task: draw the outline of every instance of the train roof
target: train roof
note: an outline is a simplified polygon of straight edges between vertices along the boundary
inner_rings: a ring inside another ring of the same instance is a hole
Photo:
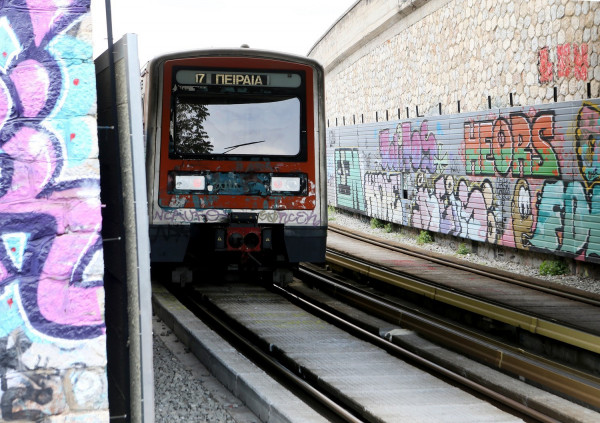
[[[191,50],[167,53],[162,55],[156,56],[147,63],[143,68],[150,69],[159,64],[169,60],[202,57],[231,57],[240,56],[289,61],[289,62],[307,64],[322,70],[322,65],[314,59],[304,56],[274,51],[249,48],[214,48],[208,49]]]

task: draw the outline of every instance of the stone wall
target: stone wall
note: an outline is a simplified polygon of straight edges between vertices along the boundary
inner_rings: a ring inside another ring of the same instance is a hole
[[[584,274],[592,271],[600,259],[600,108],[598,98],[600,87],[598,28],[600,21],[600,2],[548,0],[526,1],[427,0],[398,2],[383,0],[357,1],[313,49],[310,55],[323,63],[326,69],[326,92],[329,204],[363,215],[500,249],[565,257]]]
[[[322,63],[326,69],[326,111],[330,126],[344,122],[368,123],[377,120],[391,119],[415,117],[418,109],[419,115],[438,115],[441,107],[442,114],[482,110],[494,107],[540,104],[557,101],[568,101],[600,96],[600,76],[598,30],[600,23],[600,2],[549,0],[437,0],[400,1],[396,0],[362,0],[349,10],[313,48],[309,55]]]
[[[99,165],[97,156],[96,93],[94,66],[92,59],[90,0],[0,0],[0,405],[0,421],[56,421],[105,422],[109,420],[107,395],[102,242],[100,235]]]

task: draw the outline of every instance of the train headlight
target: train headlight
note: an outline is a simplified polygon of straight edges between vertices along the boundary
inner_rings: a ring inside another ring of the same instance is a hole
[[[300,177],[271,177],[271,191],[276,192],[276,191],[283,192],[296,192],[300,191]]]
[[[180,190],[187,190],[191,191],[194,190],[205,190],[206,181],[205,176],[201,175],[175,175],[175,189]]]

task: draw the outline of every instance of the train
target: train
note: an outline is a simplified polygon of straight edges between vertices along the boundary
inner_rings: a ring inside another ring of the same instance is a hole
[[[153,271],[169,272],[172,281],[184,284],[213,277],[257,277],[281,284],[287,284],[299,262],[325,262],[327,219],[324,96],[324,72],[320,63],[305,57],[246,48],[201,50],[167,54],[152,59],[142,71],[142,82],[151,265]]]

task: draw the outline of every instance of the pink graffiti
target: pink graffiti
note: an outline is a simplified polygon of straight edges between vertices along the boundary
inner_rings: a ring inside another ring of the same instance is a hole
[[[96,241],[98,234],[93,232],[66,234],[55,238],[39,281],[38,290],[38,306],[41,313],[47,320],[60,324],[74,326],[86,326],[103,324],[103,312],[100,306],[98,297],[100,288],[81,287],[70,285],[74,265],[80,260],[82,254]],[[72,220],[69,225],[84,225],[83,220],[90,219],[85,216],[96,215],[96,210],[88,205],[79,203],[80,209],[71,214]]]
[[[420,170],[435,173],[436,169],[435,158],[437,151],[437,143],[435,134],[428,129],[428,121],[423,121],[418,129],[413,130],[411,126],[411,122],[405,122],[399,125],[393,137],[388,129],[381,130],[379,134],[379,150],[382,161],[382,170],[408,171],[407,172]]]
[[[462,209],[461,208],[460,218],[464,225],[463,233],[465,238],[485,242],[487,234],[487,209],[484,196],[482,190],[477,188],[470,190],[466,181],[462,180],[458,183],[457,192],[457,196],[461,203]]]
[[[558,59],[557,68],[557,77],[569,77],[571,72],[572,67],[571,52],[571,45],[569,43],[557,46],[557,55]]]
[[[397,134],[392,135],[389,128],[379,131],[379,147],[380,155],[382,160],[381,165],[383,170],[399,170],[399,159],[400,155]]]
[[[27,6],[30,11],[31,19],[34,35],[35,46],[39,46],[46,35],[52,28],[54,23],[62,17],[64,13],[63,10],[73,3],[71,0],[61,1],[35,0],[27,0]]]
[[[9,190],[6,195],[2,198],[2,203],[11,203],[25,200],[33,198],[40,192],[52,174],[57,164],[57,158],[50,155],[54,150],[51,142],[47,134],[41,133],[32,128],[22,127],[13,137],[8,143],[3,146],[5,153],[13,159],[14,168],[13,181],[19,181],[18,189]]]
[[[82,281],[74,276],[75,270],[85,256],[99,240],[99,223],[101,219],[98,202],[95,197],[89,198],[82,197],[81,188],[58,191],[46,197],[42,197],[32,201],[42,190],[60,162],[49,136],[32,128],[22,127],[3,147],[4,153],[13,159],[14,172],[12,176],[12,188],[7,191],[0,203],[0,213],[11,213],[22,216],[43,214],[53,216],[56,221],[56,236],[42,248],[49,248],[48,256],[43,263],[38,263],[42,267],[37,286],[37,309],[49,322],[79,327],[96,325],[103,326],[103,312],[100,307],[102,287],[96,286],[80,286]],[[32,220],[30,228],[23,228],[24,232],[31,231],[38,223]],[[10,276],[5,269],[0,269],[0,275]]]
[[[439,209],[436,198],[430,194],[425,186],[417,187],[417,189],[412,210],[412,223],[414,227],[426,230],[437,231],[439,227]]]
[[[437,150],[437,142],[434,134],[428,130],[428,122],[423,120],[419,130],[411,130],[411,122],[406,122],[402,124],[402,137],[403,141],[402,150],[404,168],[408,170],[408,162],[407,158],[410,158],[410,163],[413,170],[426,170],[433,174],[436,170],[434,162],[434,157]]]
[[[588,76],[588,69],[589,65],[588,60],[588,44],[582,44],[578,47],[574,43],[573,47],[574,51],[574,64],[575,68],[574,72],[577,79],[583,81],[587,80]]]
[[[23,117],[36,117],[46,103],[48,88],[50,84],[49,77],[46,70],[43,65],[34,60],[25,60],[17,65],[10,75],[10,77],[16,88],[23,107]]]

